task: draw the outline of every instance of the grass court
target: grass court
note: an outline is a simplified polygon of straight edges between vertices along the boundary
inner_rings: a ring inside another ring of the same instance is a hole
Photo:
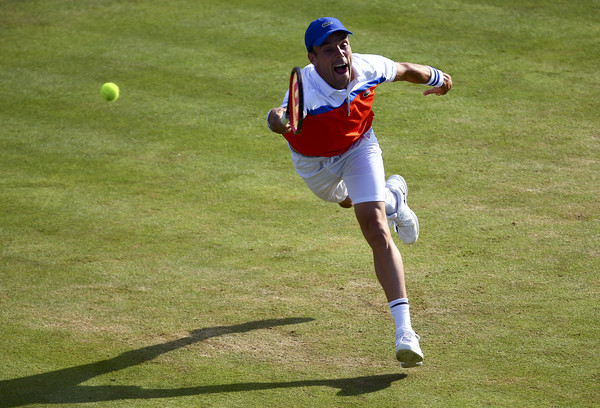
[[[278,2],[260,0],[204,1],[1,1],[0,13],[0,407],[594,407],[600,400],[599,328],[600,236],[600,130],[599,109],[600,3],[596,0],[555,1],[547,0],[328,1]],[[410,205],[420,218],[421,236],[414,246],[399,245],[404,259],[414,329],[420,334],[426,363],[420,369],[402,370],[394,357],[392,320],[373,270],[370,251],[351,212],[315,199],[293,171],[286,143],[266,128],[266,112],[282,100],[291,67],[308,63],[302,37],[309,22],[321,16],[336,16],[351,30],[352,51],[434,66],[453,75],[454,88],[446,97],[422,96],[425,87],[404,83],[384,84],[377,88],[374,128],[383,150],[387,174],[403,174],[410,187]],[[102,101],[99,87],[107,81],[120,85],[121,96],[113,103]]]

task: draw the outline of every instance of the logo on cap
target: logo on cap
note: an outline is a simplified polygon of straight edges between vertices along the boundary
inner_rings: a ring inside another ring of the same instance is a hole
[[[333,24],[333,22],[331,21],[329,21],[322,24],[323,29],[324,28],[328,26]]]

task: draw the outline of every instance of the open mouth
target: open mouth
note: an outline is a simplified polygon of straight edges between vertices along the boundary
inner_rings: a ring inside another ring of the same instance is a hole
[[[348,71],[348,64],[341,64],[334,66],[334,71],[338,74],[342,75],[347,73]]]

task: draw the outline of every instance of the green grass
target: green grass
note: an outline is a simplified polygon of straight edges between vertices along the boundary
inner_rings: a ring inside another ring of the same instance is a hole
[[[219,407],[256,406],[327,407],[594,407],[600,399],[599,329],[600,147],[599,93],[600,3],[596,0],[567,2],[545,1],[444,0],[416,3],[385,1],[306,1],[297,6],[260,0],[227,2],[9,1],[0,1],[0,327],[0,406]],[[445,98],[422,97],[423,86],[386,84],[377,89],[375,129],[383,149],[387,174],[402,173],[410,185],[410,203],[420,218],[421,234],[418,244],[402,247],[414,325],[421,337],[426,359],[421,369],[402,370],[394,359],[392,321],[353,213],[315,199],[293,171],[284,141],[266,129],[265,113],[282,100],[290,67],[307,63],[302,36],[309,21],[323,15],[337,15],[352,32],[353,52],[378,53],[396,60],[430,64],[452,74],[455,88]],[[114,104],[102,101],[99,87],[108,80],[121,86],[121,96]]]

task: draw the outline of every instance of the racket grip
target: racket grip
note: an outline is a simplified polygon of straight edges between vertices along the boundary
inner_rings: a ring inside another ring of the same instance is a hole
[[[289,116],[287,114],[281,117],[281,121],[282,125],[286,126],[289,122]]]

